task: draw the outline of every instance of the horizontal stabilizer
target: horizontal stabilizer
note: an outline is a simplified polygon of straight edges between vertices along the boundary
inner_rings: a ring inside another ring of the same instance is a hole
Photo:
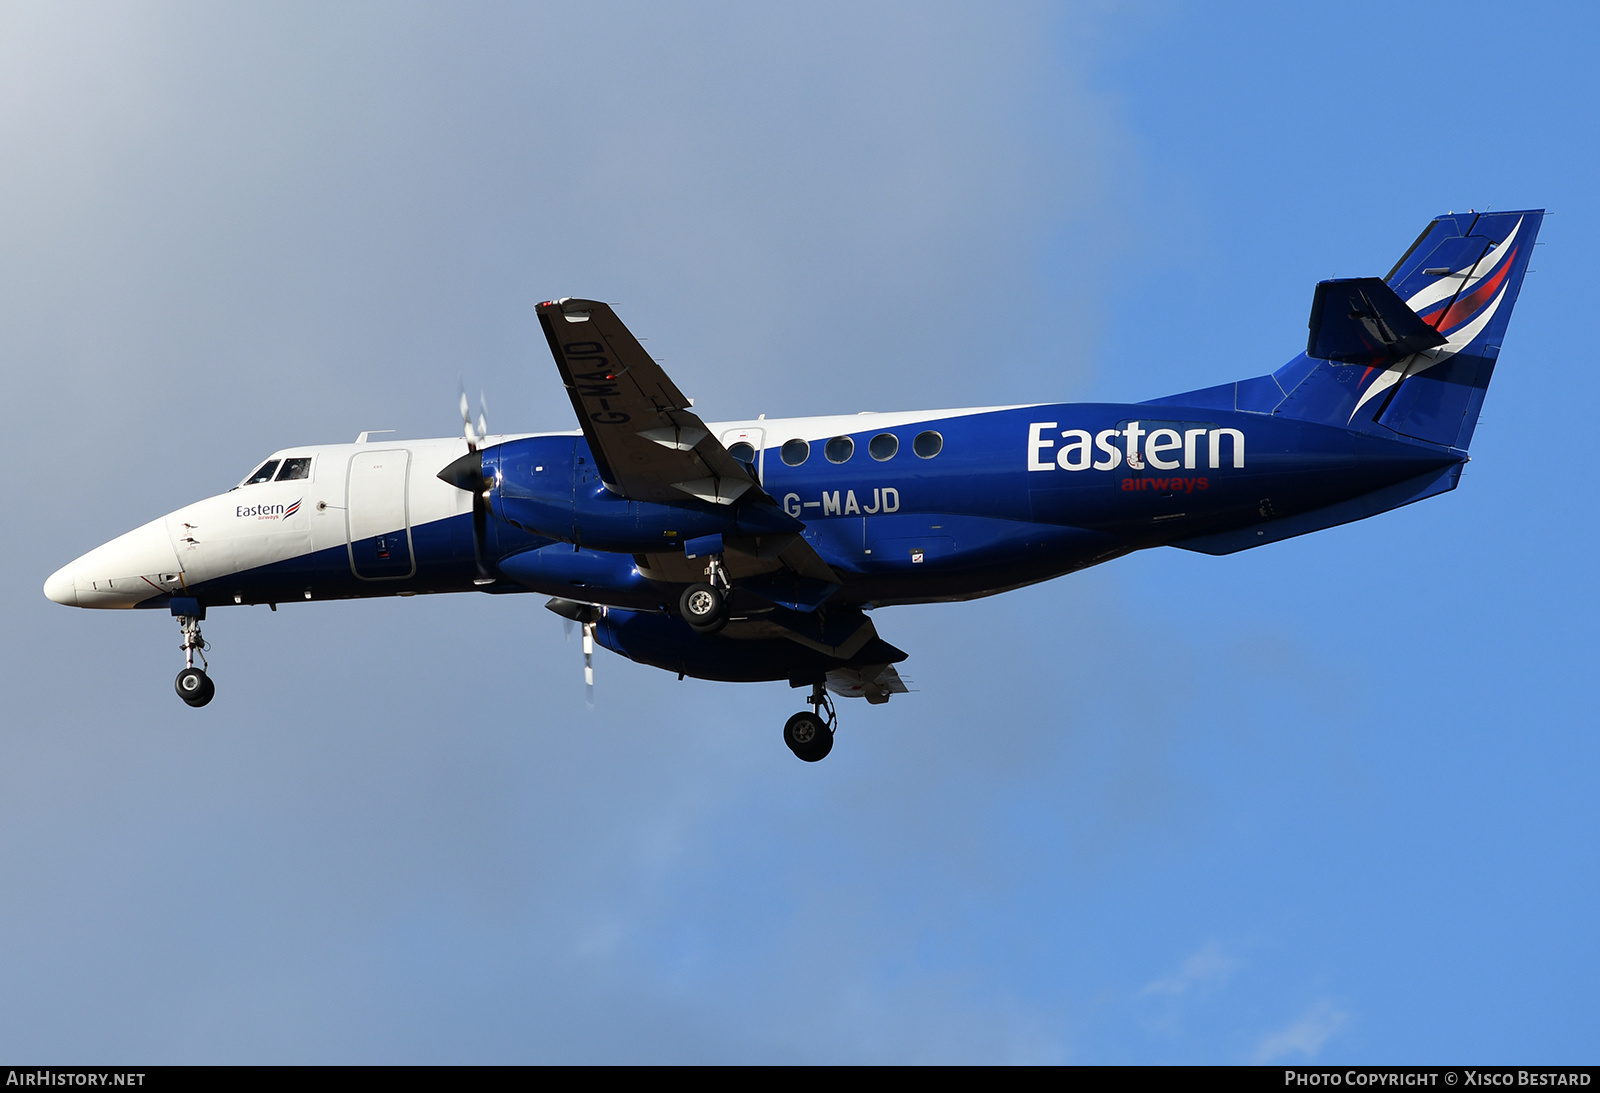
[[[1444,344],[1447,339],[1423,320],[1379,277],[1324,280],[1316,286],[1309,322],[1308,357],[1345,363],[1371,365],[1399,358]]]

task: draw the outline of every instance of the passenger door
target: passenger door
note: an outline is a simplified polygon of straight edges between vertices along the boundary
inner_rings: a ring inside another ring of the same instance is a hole
[[[357,453],[350,461],[347,486],[347,537],[352,570],[356,577],[367,580],[391,580],[408,578],[416,572],[410,532],[407,494],[410,452],[401,448]]]

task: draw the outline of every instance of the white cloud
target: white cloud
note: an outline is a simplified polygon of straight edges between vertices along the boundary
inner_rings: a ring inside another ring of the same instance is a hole
[[[1185,960],[1177,972],[1148,984],[1141,993],[1148,995],[1178,996],[1194,987],[1216,984],[1226,981],[1241,965],[1240,961],[1227,955],[1215,941],[1209,942]]]
[[[1281,1030],[1266,1037],[1260,1042],[1254,1054],[1254,1061],[1259,1064],[1273,1061],[1294,1054],[1300,1055],[1309,1060],[1315,1058],[1323,1046],[1345,1024],[1348,1014],[1336,1009],[1331,999],[1323,998],[1314,1003],[1302,1016]]]

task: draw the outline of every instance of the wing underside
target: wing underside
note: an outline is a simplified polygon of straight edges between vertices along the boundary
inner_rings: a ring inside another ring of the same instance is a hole
[[[761,491],[750,472],[727,451],[692,410],[688,400],[606,303],[568,298],[538,305],[537,312],[565,386],[605,483],[619,494],[639,501],[668,502],[694,498],[715,504],[731,504],[752,490]]]
[[[667,503],[693,499],[717,505],[777,505],[761,487],[750,467],[734,458],[691,409],[691,403],[605,302],[567,298],[538,305],[537,312],[556,363],[603,481],[615,493],[637,501]],[[728,539],[727,563],[734,579],[787,573],[806,586],[777,593],[773,600],[809,610],[840,583],[836,574],[799,534],[777,534]],[[703,579],[704,564],[677,554],[641,555],[641,566],[652,578],[681,584]]]

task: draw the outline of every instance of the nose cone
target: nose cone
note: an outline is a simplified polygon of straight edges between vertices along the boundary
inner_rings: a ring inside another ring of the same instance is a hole
[[[45,584],[45,595],[54,602],[85,608],[131,608],[143,601],[166,592],[176,592],[180,586],[180,567],[164,521],[157,519],[94,549],[53,574]]]
[[[78,606],[75,582],[75,564],[70,564],[53,573],[44,584],[44,592],[47,598],[56,603],[71,606]]]

